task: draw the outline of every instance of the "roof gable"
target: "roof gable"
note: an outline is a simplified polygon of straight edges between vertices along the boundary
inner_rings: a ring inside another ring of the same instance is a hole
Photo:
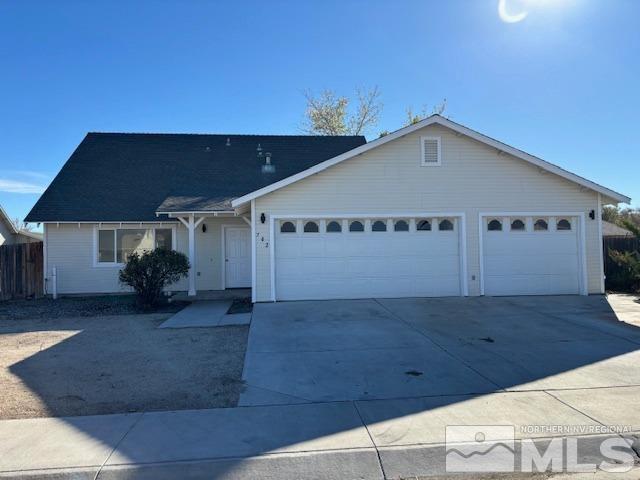
[[[534,156],[489,137],[439,115],[435,114],[415,124],[405,127],[383,137],[377,139],[323,162],[313,166],[306,170],[233,200],[232,207],[238,207],[254,199],[267,194],[322,171],[332,166],[376,148],[428,126],[437,124],[469,137],[484,144],[497,149],[536,166],[542,169],[599,193],[617,202],[630,203],[630,198],[570,172]]]

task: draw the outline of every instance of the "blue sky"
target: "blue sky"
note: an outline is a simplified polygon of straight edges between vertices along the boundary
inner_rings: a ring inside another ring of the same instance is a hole
[[[88,131],[252,133],[301,134],[305,90],[334,89],[338,94],[351,95],[357,86],[379,86],[384,107],[380,124],[367,134],[371,140],[381,131],[402,127],[407,106],[417,110],[446,98],[450,118],[632,197],[636,206],[640,205],[639,159],[640,63],[640,2],[633,0],[505,0],[508,14],[529,13],[520,23],[506,23],[498,14],[499,0],[395,1],[268,1],[252,2],[112,1],[0,2],[0,202],[12,217],[24,217],[37,198]]]

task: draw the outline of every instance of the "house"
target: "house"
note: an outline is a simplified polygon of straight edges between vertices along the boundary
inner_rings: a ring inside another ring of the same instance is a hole
[[[625,196],[438,115],[434,115],[366,144],[363,137],[127,134],[89,133],[27,216],[27,221],[44,223],[46,277],[57,267],[58,293],[119,292],[118,271],[128,253],[159,245],[187,252],[192,264],[188,280],[172,287],[194,294],[199,290],[251,287],[254,301],[383,297],[571,294],[603,293],[601,208],[605,205],[631,201]]]
[[[16,228],[16,227],[3,208],[0,205],[0,246],[5,245],[24,243],[30,243],[42,241],[42,235],[38,233]]]
[[[616,224],[602,220],[602,233],[604,238],[611,237],[632,237],[635,235],[630,231],[625,228],[621,227]]]

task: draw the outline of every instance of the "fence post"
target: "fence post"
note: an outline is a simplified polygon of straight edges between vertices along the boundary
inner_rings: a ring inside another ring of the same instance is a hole
[[[56,266],[53,266],[52,271],[52,295],[54,300],[58,299],[57,298],[57,270]]]

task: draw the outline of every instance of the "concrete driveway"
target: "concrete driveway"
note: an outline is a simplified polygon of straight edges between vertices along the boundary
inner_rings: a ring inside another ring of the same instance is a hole
[[[640,328],[618,322],[606,298],[599,296],[587,297],[568,296],[564,297],[537,297],[406,299],[295,302],[255,305],[243,375],[247,386],[240,398],[240,405],[261,405],[466,395],[479,396],[493,392],[524,391],[557,392],[554,396],[577,395],[592,388],[628,387],[640,385]]]

